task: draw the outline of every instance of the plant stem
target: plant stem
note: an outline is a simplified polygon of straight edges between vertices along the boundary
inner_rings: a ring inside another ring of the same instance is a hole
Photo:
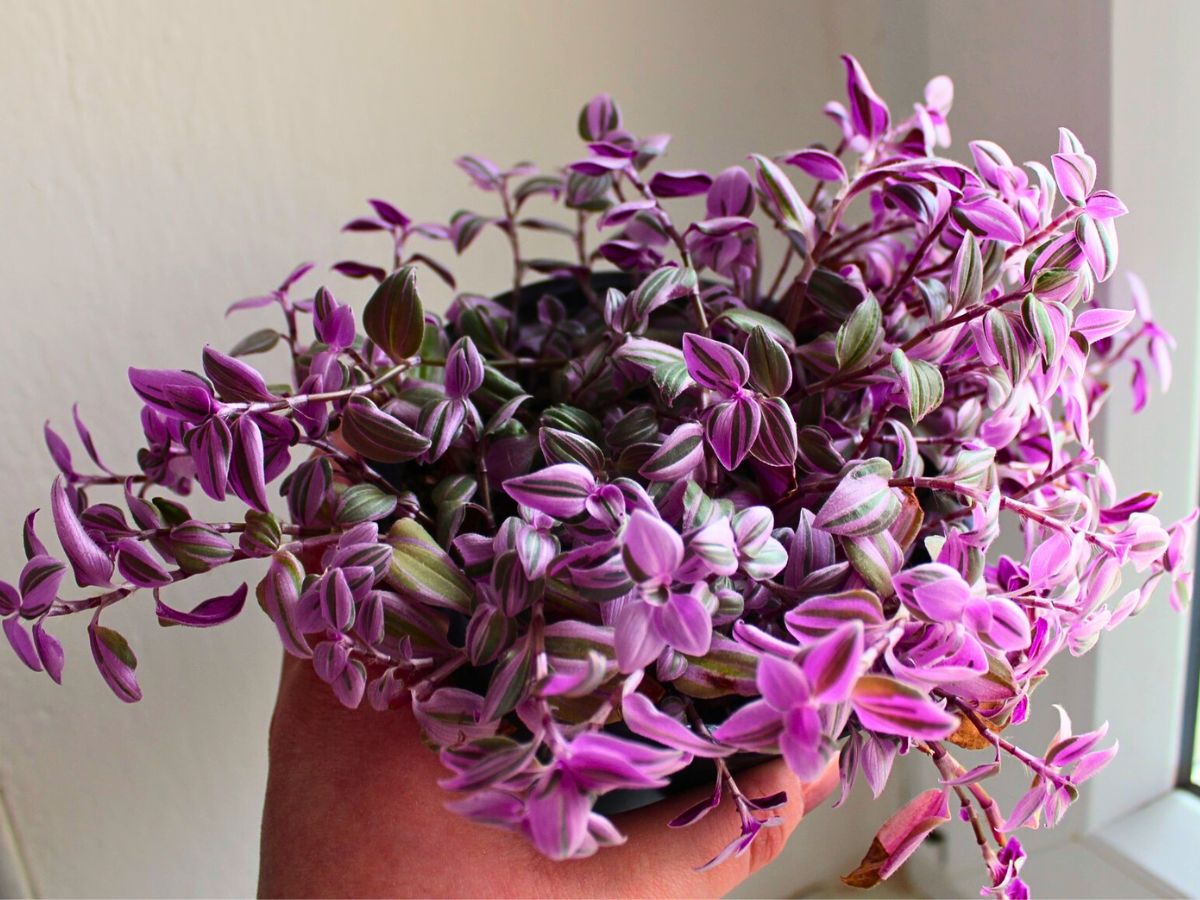
[[[909,264],[885,299],[884,306],[890,306],[902,293],[911,281],[921,262],[925,257],[929,249],[941,234],[949,221],[948,213],[941,220],[926,236],[917,247]]]

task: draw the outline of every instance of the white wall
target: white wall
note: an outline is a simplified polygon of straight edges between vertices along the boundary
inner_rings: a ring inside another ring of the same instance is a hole
[[[671,165],[717,167],[740,161],[749,150],[779,151],[831,133],[819,105],[842,92],[837,52],[855,51],[897,105],[917,96],[925,75],[920,10],[856,3],[582,3],[184,2],[0,0],[0,202],[2,206],[0,354],[7,373],[0,409],[0,571],[12,580],[20,568],[19,517],[45,502],[52,471],[38,433],[44,417],[68,425],[71,402],[77,398],[109,463],[129,468],[136,446],[136,404],[123,379],[125,366],[195,366],[204,340],[223,347],[269,318],[223,321],[220,310],[231,299],[272,287],[296,260],[365,256],[372,240],[337,234],[367,195],[390,197],[418,218],[443,218],[460,206],[486,203],[449,161],[472,150],[509,162],[530,156],[553,165],[579,152],[573,124],[578,107],[598,89],[617,95],[632,128],[676,134]],[[0,652],[0,780],[34,889],[44,895],[236,895],[254,890],[266,727],[280,653],[272,630],[256,610],[218,632],[160,631],[144,597],[112,617],[139,653],[145,700],[131,709],[116,702],[92,669],[81,623],[68,620],[57,627],[69,655],[64,689],[22,669],[7,650]],[[856,861],[883,809],[824,815],[798,838],[794,853],[751,889],[780,895]],[[503,246],[494,234],[461,266],[461,287],[490,292],[507,283]],[[362,302],[364,287],[330,279],[339,295]],[[203,598],[189,587],[174,595],[180,606]]]

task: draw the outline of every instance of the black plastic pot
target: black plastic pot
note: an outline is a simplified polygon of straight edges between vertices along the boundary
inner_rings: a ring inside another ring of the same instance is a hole
[[[672,775],[667,785],[657,789],[634,789],[613,791],[600,797],[594,809],[602,815],[612,815],[642,808],[700,786],[712,787],[717,776],[717,767],[711,759],[696,758],[688,766]],[[549,294],[561,302],[570,316],[588,316],[587,327],[599,326],[599,318],[589,307],[585,295],[577,280],[570,278],[557,278],[523,286],[517,308],[517,318],[525,323],[536,319],[538,299]],[[636,281],[630,274],[619,272],[594,273],[590,284],[594,293],[601,298],[610,287],[629,293],[636,285]],[[491,666],[467,671],[460,670],[454,682],[461,687],[481,693],[486,690]],[[732,772],[748,769],[771,759],[767,754],[739,753],[726,759],[726,764]],[[452,642],[459,643],[465,640],[466,617],[456,613],[452,617],[449,636]],[[372,467],[395,485],[402,486],[399,466],[377,465],[372,462]],[[639,739],[621,722],[604,726],[604,731],[619,737]],[[497,302],[507,306],[512,302],[512,291],[495,297]],[[731,709],[739,705],[735,699],[730,705]]]

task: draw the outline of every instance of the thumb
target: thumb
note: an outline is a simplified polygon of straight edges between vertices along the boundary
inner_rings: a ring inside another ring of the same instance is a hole
[[[628,873],[637,880],[629,885],[635,894],[659,896],[722,896],[777,857],[808,810],[813,809],[826,799],[838,782],[838,766],[835,758],[816,781],[806,783],[797,778],[780,759],[738,773],[736,780],[741,791],[749,797],[767,796],[782,791],[787,792],[787,804],[772,813],[783,819],[779,825],[761,830],[745,853],[704,872],[695,871],[740,834],[740,818],[727,791],[719,807],[687,828],[671,829],[666,825],[675,817],[712,793],[706,786],[638,811],[614,817],[614,822],[628,839],[624,845],[609,849],[583,863],[599,860],[610,874]],[[611,891],[622,894],[620,877],[608,883]]]

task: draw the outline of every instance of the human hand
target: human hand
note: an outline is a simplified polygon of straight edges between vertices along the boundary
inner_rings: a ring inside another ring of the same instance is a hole
[[[284,661],[279,693],[270,731],[269,773],[263,817],[259,893],[263,897],[363,897],[386,896],[477,897],[720,896],[777,857],[806,812],[821,803],[837,784],[836,760],[815,783],[801,784],[779,760],[738,773],[739,786],[752,797],[787,791],[781,826],[763,829],[746,854],[700,874],[693,869],[723,848],[740,827],[729,802],[686,829],[668,829],[665,823],[709,792],[706,787],[612,819],[629,841],[586,859],[556,862],[544,858],[520,835],[471,822],[443,809],[454,796],[436,785],[448,773],[421,740],[419,727],[408,708],[387,713],[343,707],[307,664],[289,656]]]

